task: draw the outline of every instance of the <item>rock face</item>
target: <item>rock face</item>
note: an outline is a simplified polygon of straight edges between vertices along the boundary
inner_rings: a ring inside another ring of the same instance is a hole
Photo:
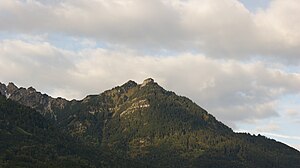
[[[15,84],[11,82],[7,85],[6,90],[7,94],[11,94],[10,95],[14,93],[14,92],[18,90],[17,86],[15,86]]]
[[[297,151],[285,145],[261,136],[252,136],[248,134],[237,134],[206,111],[187,98],[166,90],[160,86],[152,79],[148,78],[141,84],[131,81],[104,92],[98,95],[90,95],[81,100],[74,100],[70,101],[60,98],[54,98],[36,91],[33,87],[26,88],[17,88],[13,83],[6,85],[0,84],[0,93],[10,99],[36,110],[55,125],[61,132],[98,149],[112,151],[124,157],[140,163],[145,163],[146,167],[250,167],[295,167],[300,165],[300,153]],[[121,163],[118,167],[123,167]]]
[[[154,82],[155,81],[151,78],[147,78],[149,79],[145,79],[141,85],[141,87],[143,87],[147,85],[148,84],[153,84]]]
[[[61,109],[65,106],[68,101],[64,99],[55,99],[45,94],[38,92],[32,87],[26,88],[28,89],[22,88],[18,88],[14,83],[10,82],[7,86],[3,84],[0,83],[0,93],[8,98],[26,106],[33,108],[40,112],[43,115],[49,117],[47,118],[55,119],[56,117],[56,111],[51,110],[54,108],[58,108]]]

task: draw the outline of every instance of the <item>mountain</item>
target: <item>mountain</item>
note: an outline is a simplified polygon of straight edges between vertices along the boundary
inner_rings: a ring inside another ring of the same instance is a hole
[[[0,93],[4,102],[10,104],[0,111],[2,116],[1,122],[5,123],[9,122],[15,130],[22,130],[39,138],[41,142],[30,140],[32,144],[21,144],[17,141],[13,141],[8,145],[2,145],[3,151],[15,148],[19,150],[26,146],[41,143],[44,139],[54,140],[50,141],[57,156],[64,156],[65,161],[88,167],[212,167],[247,167],[251,168],[264,167],[300,167],[300,152],[284,144],[260,135],[256,136],[248,134],[236,133],[189,99],[166,90],[157,84],[154,80],[149,78],[141,84],[131,81],[97,95],[90,95],[81,100],[75,100],[69,101],[62,98],[54,98],[36,91],[33,87],[19,88],[12,83],[5,85],[0,83]],[[17,131],[10,131],[4,124],[0,126],[2,132],[8,132],[18,139],[24,139]],[[42,127],[40,133],[33,134],[35,129],[40,130],[37,122],[46,123],[46,128]],[[22,125],[12,122],[10,115],[16,115]],[[16,107],[21,107],[27,109],[29,116],[19,116],[23,111]],[[48,151],[37,151],[43,156],[49,158]],[[58,143],[67,151],[73,151],[69,153],[61,153]],[[38,119],[30,116],[39,115]],[[28,164],[36,165],[35,161]],[[28,126],[31,131],[26,131]],[[9,112],[4,110],[10,108]],[[4,133],[3,137],[8,136]],[[1,139],[1,143],[5,141]]]
[[[0,167],[32,167],[32,165],[39,167],[53,166],[52,167],[58,166],[75,165],[81,162],[84,166],[85,160],[76,156],[73,149],[75,141],[69,141],[71,138],[59,133],[41,114],[30,108],[19,104],[13,101],[9,100],[2,96],[0,96],[0,142],[1,142],[0,149]]]
[[[130,159],[100,148],[95,148],[75,138],[65,134],[48,120],[39,113],[33,109],[17,103],[17,102],[7,99],[3,96],[0,96],[0,168],[31,167],[64,167],[68,168],[99,167],[118,167],[122,164],[126,167],[145,167],[145,165],[134,161],[135,160]]]

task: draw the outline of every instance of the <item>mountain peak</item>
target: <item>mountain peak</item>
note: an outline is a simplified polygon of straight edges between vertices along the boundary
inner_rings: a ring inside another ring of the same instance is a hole
[[[148,78],[144,80],[141,86],[142,87],[146,86],[146,85],[155,83],[154,79],[150,78]]]
[[[31,86],[27,89],[30,93],[36,92],[36,89]]]
[[[17,88],[17,87],[13,82],[9,82],[7,86],[8,87],[10,87]]]
[[[129,82],[124,83],[121,87],[123,87],[127,89],[129,89],[138,85],[137,84],[135,81],[131,80],[127,81]]]
[[[8,84],[6,89],[8,94],[11,94],[17,90],[18,90],[18,88],[14,83],[10,82],[8,83],[10,84]]]

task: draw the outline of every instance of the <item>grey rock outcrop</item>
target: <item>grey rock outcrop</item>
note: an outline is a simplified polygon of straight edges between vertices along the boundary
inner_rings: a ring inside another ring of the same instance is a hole
[[[56,99],[51,97],[46,94],[42,94],[41,92],[37,92],[33,87],[30,87],[26,89],[21,87],[19,89],[14,83],[10,82],[7,86],[4,84],[0,83],[0,94],[4,96],[9,99],[16,101],[21,104],[35,109],[48,118],[52,119],[56,119],[56,112],[52,109],[63,109],[66,105],[69,102],[65,99],[59,98]]]
[[[155,83],[153,79],[152,78],[149,78],[145,79],[141,85],[141,87],[143,87],[149,84],[151,84]]]

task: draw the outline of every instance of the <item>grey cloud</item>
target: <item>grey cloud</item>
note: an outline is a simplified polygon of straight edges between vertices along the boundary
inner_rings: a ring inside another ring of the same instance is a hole
[[[102,42],[119,45],[141,50],[166,50],[185,51],[189,50],[197,52],[201,52],[212,57],[240,59],[251,59],[259,57],[269,60],[299,65],[300,43],[299,39],[300,35],[298,31],[300,27],[299,1],[295,0],[286,1],[284,0],[276,0],[272,1],[269,8],[261,10],[256,13],[250,13],[238,0],[200,0],[189,0],[185,1],[175,0],[132,0],[120,1],[116,0],[106,1],[63,0],[59,1],[13,1],[5,0],[0,2],[0,30],[7,32],[36,33],[61,33],[66,35],[87,37],[95,39]]]
[[[18,40],[6,40],[0,42],[0,59],[1,57],[0,66],[1,76],[2,82],[17,82],[17,84],[21,84],[25,87],[32,86],[43,86],[40,88],[36,88],[46,92],[51,92],[53,88],[58,87],[64,87],[67,83],[69,76],[68,70],[72,70],[72,62],[68,59],[70,59],[70,52],[61,50],[46,43],[37,43],[33,44]]]

